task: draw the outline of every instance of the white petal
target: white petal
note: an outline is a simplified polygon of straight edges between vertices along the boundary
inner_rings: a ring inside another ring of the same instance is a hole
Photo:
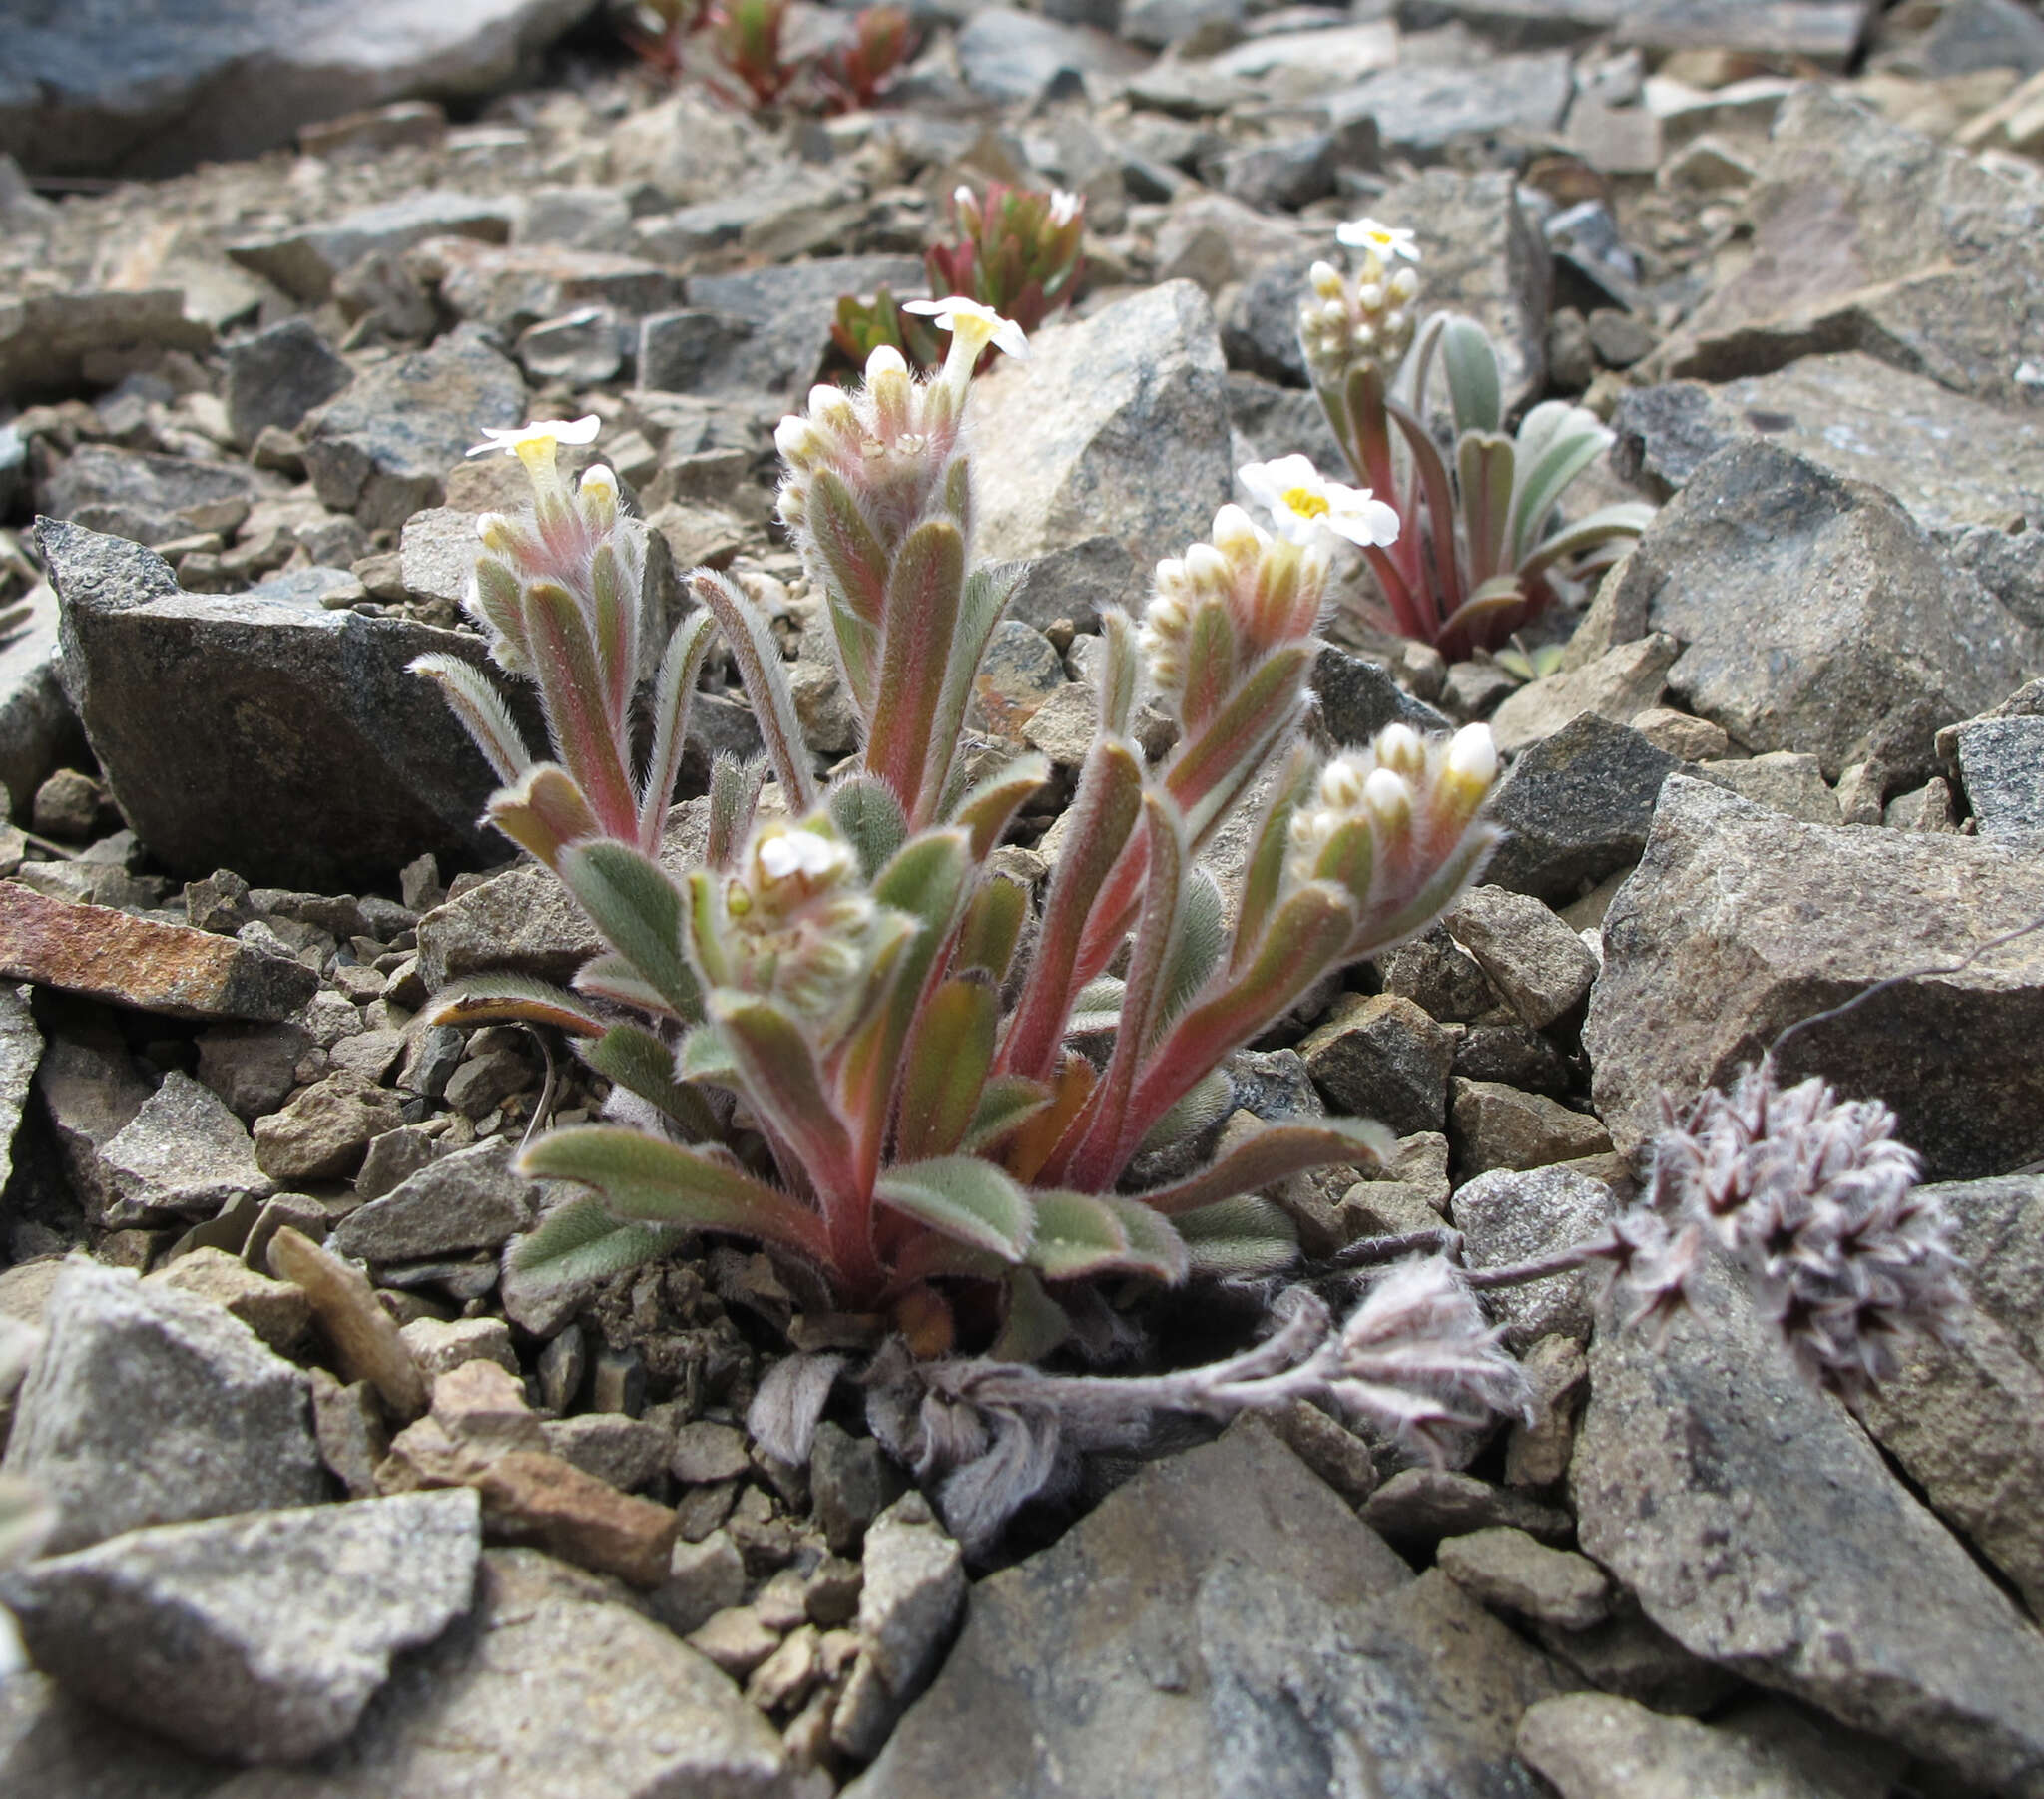
[[[1002,318],[993,336],[993,345],[1017,360],[1028,359],[1030,351],[1026,336],[1019,324],[1012,320]]]
[[[906,312],[922,316],[938,317],[950,311],[953,303],[949,300],[929,299],[921,299],[901,303],[900,309]]]

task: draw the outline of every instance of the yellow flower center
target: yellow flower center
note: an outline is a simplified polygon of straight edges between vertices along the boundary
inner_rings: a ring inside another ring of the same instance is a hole
[[[1327,515],[1331,509],[1328,500],[1322,495],[1301,486],[1285,490],[1281,497],[1286,507],[1294,515],[1305,518],[1317,518]]]

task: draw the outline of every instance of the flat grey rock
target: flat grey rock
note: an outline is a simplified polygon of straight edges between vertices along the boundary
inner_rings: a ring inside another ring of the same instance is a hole
[[[482,1143],[444,1156],[409,1176],[392,1190],[348,1215],[327,1239],[327,1246],[340,1255],[376,1263],[419,1260],[475,1249],[495,1249],[534,1223],[536,1184],[513,1172],[509,1164],[513,1145],[508,1141]]]
[[[98,1222],[109,1228],[162,1222],[166,1215],[204,1221],[243,1199],[260,1201],[275,1191],[275,1184],[257,1168],[248,1127],[207,1086],[174,1069],[131,1121],[98,1150]]]
[[[1135,294],[1081,320],[1059,320],[1036,333],[1028,361],[1003,361],[974,385],[973,428],[977,442],[995,447],[1007,478],[978,488],[977,549],[984,559],[1032,557],[1103,535],[1119,540],[1142,570],[1204,538],[1234,488],[1224,362],[1214,315],[1204,293],[1190,281],[1175,281]]]
[[[590,0],[467,0],[422,11],[409,0],[245,0],[234,6],[184,0],[139,15],[122,0],[89,0],[13,22],[0,49],[0,150],[37,171],[148,176],[175,173],[202,161],[247,157],[292,142],[299,126],[415,95],[477,96],[509,83],[524,63],[590,10]]]
[[[475,823],[495,779],[433,686],[407,671],[421,653],[446,653],[482,665],[479,639],[403,620],[327,610],[310,598],[185,595],[167,563],[135,544],[46,520],[37,538],[63,601],[66,681],[88,737],[126,814],[158,858],[194,879],[226,866],[256,880],[324,891],[373,884],[428,850],[453,867],[502,857],[502,843]]]
[[[791,1778],[775,1731],[727,1676],[666,1629],[614,1598],[615,1586],[532,1551],[486,1551],[476,1609],[428,1648],[401,1661],[348,1741],[302,1768],[250,1770],[220,1787],[211,1799],[788,1799]]]
[[[1421,165],[1444,161],[1449,146],[1460,138],[1547,134],[1557,130],[1571,94],[1570,57],[1562,52],[1542,52],[1474,64],[1398,66],[1371,74],[1355,87],[1329,97],[1329,113],[1337,126],[1366,117],[1374,120],[1384,148]]]
[[[1899,782],[1933,773],[1932,739],[1941,725],[1985,711],[2017,687],[2044,653],[2037,632],[1955,563],[1891,496],[1874,486],[1850,481],[1772,443],[1747,438],[1715,453],[1648,527],[1618,580],[1612,636],[1620,644],[1662,632],[1684,646],[1667,676],[1669,687],[1751,752],[1786,750],[1817,755],[1828,780],[1852,762],[1878,758]]]
[[[1615,466],[1629,479],[1644,479],[1662,498],[1686,485],[1705,459],[1729,443],[1758,435],[1845,478],[1885,488],[1929,531],[2027,520],[2033,529],[2044,527],[2044,414],[1994,406],[1859,352],[1801,357],[1783,369],[1717,384],[1684,380],[1625,391],[1613,416]]]
[[[1047,1550],[973,1587],[964,1630],[929,1692],[912,1707],[872,1768],[846,1791],[859,1799],[955,1794],[961,1766],[984,1791],[1112,1797],[1141,1792],[1288,1799],[1367,1790],[1389,1799],[1534,1798],[1533,1781],[1511,1758],[1510,1734],[1527,1705],[1566,1686],[1550,1664],[1434,1574],[1416,1581],[1391,1550],[1263,1427],[1246,1421],[1216,1443],[1149,1467]]]
[[[883,284],[900,300],[927,293],[926,277],[919,259],[896,254],[829,257],[727,274],[695,276],[687,284],[688,306],[735,318],[750,327],[708,355],[691,392],[774,393],[791,398],[804,394],[819,372],[839,296],[848,293],[869,297]]]
[[[1943,966],[2044,911],[2044,869],[2033,854],[1983,838],[1804,824],[1679,774],[1666,783],[1643,861],[1617,894],[1603,925],[1604,960],[1584,1029],[1598,1111],[1627,1154],[1658,1129],[1660,1096],[1725,1084],[1788,1026],[1913,968]],[[1780,1057],[1785,1083],[1819,1073],[1850,1098],[1881,1098],[1899,1114],[1899,1137],[1921,1151],[1933,1176],[1956,1178],[2006,1172],[2044,1153],[2044,1070],[2026,1048],[2044,1028],[2044,952],[2033,937],[2009,945],[1964,971],[1892,987],[1839,1020],[1796,1032]]]
[[[14,987],[0,985],[0,1189],[4,1189],[12,1172],[14,1139],[22,1120],[32,1083],[43,1053],[43,1039],[30,1012],[26,997]]]
[[[2044,1638],[1931,1515],[1897,1481],[1841,1405],[1805,1382],[1760,1324],[1735,1280],[1716,1267],[1699,1284],[1694,1310],[1677,1318],[1664,1340],[1602,1327],[1591,1354],[1591,1391],[1570,1476],[1583,1548],[1635,1593],[1648,1616],[1687,1648],[1954,1770],[1969,1782],[2018,1797],[2044,1793]]]
[[[1643,850],[1661,785],[1681,763],[1628,726],[1585,711],[1555,732],[1523,750],[1493,795],[1487,814],[1506,831],[1505,840],[1484,869],[1484,880],[1561,906],[1637,860]]]
[[[1465,1236],[1465,1262],[1475,1269],[1528,1261],[1569,1247],[1596,1235],[1618,1208],[1606,1183],[1564,1166],[1525,1170],[1496,1169],[1479,1175],[1454,1192],[1450,1208],[1451,1221]],[[1479,1296],[1487,1314],[1505,1329],[1505,1342],[1521,1354],[1544,1337],[1559,1334],[1586,1341],[1590,1335],[1597,1278],[1593,1271],[1579,1270],[1514,1287],[1486,1290]]]
[[[349,1735],[399,1652],[427,1644],[470,1608],[481,1548],[480,1501],[472,1489],[461,1488],[339,1505],[316,1506],[135,1531],[74,1554],[51,1557],[0,1577],[0,1589],[37,1667],[76,1694],[193,1752],[229,1762],[296,1761],[330,1748]]]
[[[311,1504],[325,1498],[325,1478],[314,1449],[306,1378],[217,1305],[165,1286],[145,1287],[133,1273],[76,1258],[63,1265],[43,1312],[46,1342],[21,1390],[1,1472],[35,1481],[53,1498],[59,1517],[47,1553],[83,1548],[140,1527]]]

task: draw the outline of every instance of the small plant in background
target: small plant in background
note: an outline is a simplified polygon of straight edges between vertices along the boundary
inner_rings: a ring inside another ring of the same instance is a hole
[[[823,55],[816,69],[817,82],[832,111],[866,110],[876,105],[896,76],[915,54],[917,40],[908,11],[899,6],[884,4],[865,7],[855,17],[848,39]]]
[[[1409,232],[1364,220],[1339,226],[1338,240],[1361,253],[1354,276],[1345,278],[1327,262],[1314,263],[1298,315],[1298,338],[1317,397],[1358,478],[1394,509],[1403,526],[1394,543],[1364,547],[1397,632],[1433,645],[1451,659],[1498,648],[1554,604],[1558,575],[1580,575],[1643,530],[1654,509],[1640,502],[1608,506],[1570,525],[1550,529],[1561,496],[1613,441],[1608,430],[1587,410],[1556,400],[1533,406],[1512,436],[1503,433],[1502,385],[1495,350],[1474,320],[1437,312],[1414,337],[1419,253]],[[1436,359],[1445,378],[1452,419],[1452,468],[1428,429],[1428,384]],[[1393,426],[1407,473],[1401,482]],[[1387,371],[1402,356],[1395,380]]]
[[[626,9],[618,27],[627,44],[648,66],[670,81],[681,79],[688,65],[689,40],[709,23],[711,0],[640,0]]]
[[[803,73],[802,63],[783,58],[782,37],[789,0],[714,0],[709,17],[709,36],[722,72],[736,78],[754,107],[771,107],[786,98]],[[711,86],[734,98],[728,83],[712,78]]]
[[[1057,308],[1074,298],[1082,266],[1085,203],[1081,197],[1062,191],[1040,192],[993,183],[983,201],[962,184],[952,197],[961,240],[926,250],[925,263],[931,293],[966,297],[1013,321],[1025,333],[1033,331]],[[873,349],[884,345],[900,352],[916,372],[929,372],[945,360],[942,338],[883,288],[869,304],[849,295],[839,299],[831,337],[851,368],[862,368]]]

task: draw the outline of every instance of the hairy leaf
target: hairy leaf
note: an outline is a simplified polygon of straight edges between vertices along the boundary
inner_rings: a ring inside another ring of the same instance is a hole
[[[874,1185],[875,1200],[963,1243],[995,1253],[1010,1262],[1020,1262],[1028,1251],[1036,1224],[1028,1196],[1011,1177],[992,1163],[970,1155],[954,1155],[891,1167]]]
[[[899,800],[887,784],[869,775],[853,774],[840,779],[829,791],[826,802],[830,817],[848,844],[857,852],[861,874],[869,881],[900,850],[908,835],[908,825]]]
[[[701,992],[683,954],[687,902],[682,891],[659,865],[626,843],[591,841],[565,850],[559,860],[559,875],[605,938],[681,1017],[701,1017]]]
[[[533,759],[503,699],[485,675],[458,657],[427,654],[408,664],[409,672],[427,677],[440,686],[449,705],[501,780],[516,780]]]
[[[959,976],[941,983],[923,1005],[910,1032],[897,1111],[896,1132],[897,1154],[911,1160],[948,1155],[960,1146],[975,1118],[994,1054],[998,997],[985,977]]]
[[[645,1264],[670,1250],[683,1239],[684,1231],[646,1223],[622,1223],[612,1217],[598,1197],[584,1194],[551,1209],[533,1232],[519,1240],[511,1254],[512,1265],[532,1283],[544,1287],[562,1286],[612,1276]]]
[[[561,988],[533,977],[501,973],[472,977],[441,990],[427,1001],[415,1018],[419,1029],[445,1025],[464,1027],[513,1022],[549,1025],[575,1035],[602,1035],[608,1023]]]
[[[737,585],[724,576],[708,569],[694,572],[690,588],[717,619],[746,687],[768,756],[791,812],[798,815],[813,809],[817,791],[777,644],[765,617]]]
[[[1245,1194],[1316,1167],[1352,1164],[1381,1165],[1396,1156],[1396,1136],[1384,1126],[1371,1121],[1329,1119],[1303,1123],[1273,1123],[1239,1139],[1207,1168],[1182,1180],[1135,1195],[1140,1202],[1167,1216],[1182,1214],[1230,1197]]]
[[[660,1037],[638,1025],[615,1025],[584,1052],[589,1067],[649,1103],[675,1124],[689,1140],[709,1140],[717,1135],[716,1122],[702,1096],[675,1079],[676,1055]]]
[[[926,822],[941,792],[924,793],[924,779],[949,657],[959,624],[964,582],[964,542],[959,528],[948,519],[931,519],[917,526],[903,541],[891,571],[881,643],[877,687],[865,758],[867,770],[893,788],[912,823]],[[947,760],[955,745],[943,745]]]
[[[708,655],[715,627],[711,615],[701,611],[686,618],[672,634],[655,680],[653,694],[655,733],[642,790],[640,813],[640,847],[648,854],[657,856],[684,749],[690,702]]]
[[[1264,1199],[1247,1196],[1229,1199],[1180,1216],[1174,1222],[1191,1255],[1191,1272],[1215,1278],[1248,1277],[1278,1272],[1295,1262],[1298,1251],[1295,1227],[1282,1210]]]

